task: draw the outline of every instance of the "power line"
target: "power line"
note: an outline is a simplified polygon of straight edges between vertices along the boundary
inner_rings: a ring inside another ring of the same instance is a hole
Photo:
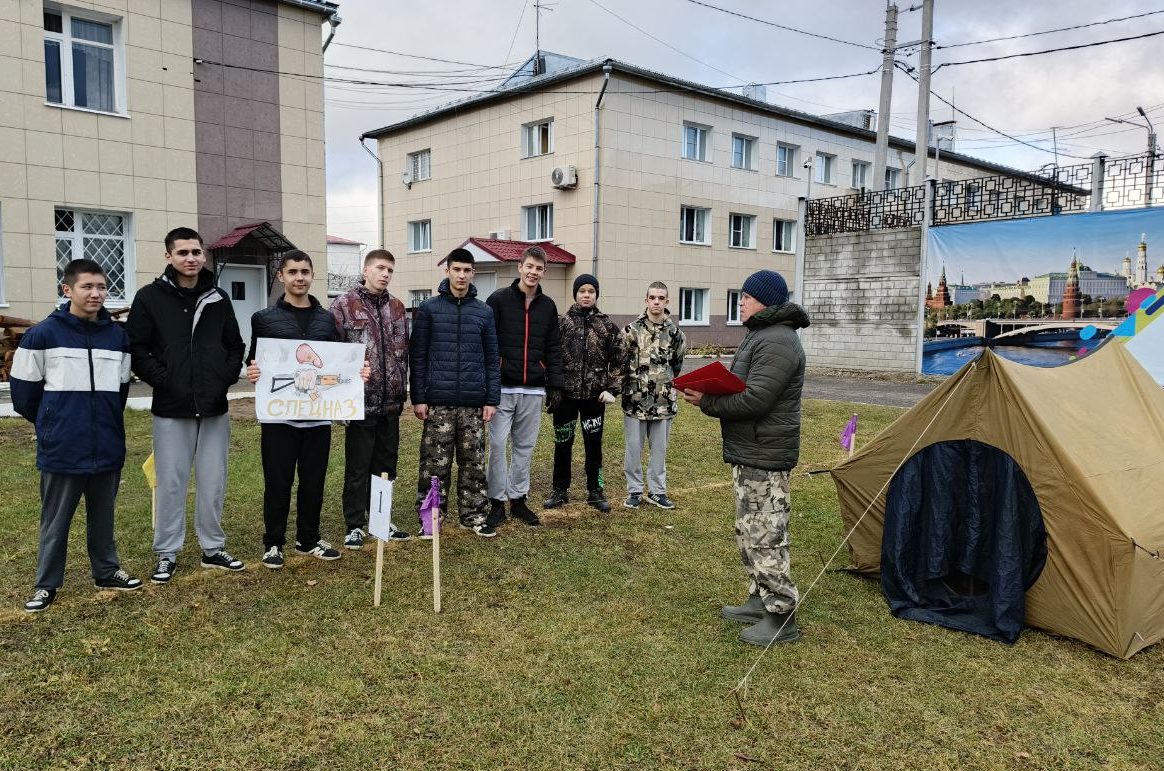
[[[505,57],[505,61],[509,61],[517,36],[521,28],[522,22],[524,18],[524,14],[528,5],[528,0],[523,0],[522,9],[508,49]],[[538,55],[536,51],[534,55]]]
[[[432,57],[386,49],[376,48],[341,42],[333,42],[331,46],[349,48],[410,58],[449,64],[480,68],[488,68],[492,69],[505,67],[508,65],[491,65]]]
[[[977,45],[1025,38],[1104,25],[1161,14],[1164,10],[1156,10],[1138,14],[1053,29],[974,41],[969,41],[935,46],[934,49],[943,49]]]
[[[784,25],[751,16],[729,9],[721,7],[697,0],[688,0],[690,3],[744,19],[791,32],[842,44],[880,52],[882,49],[876,46],[845,40]]]
[[[1003,55],[976,59],[942,63],[933,69],[932,74],[945,67],[956,66],[968,64],[997,61],[1015,58],[1028,57],[1058,52],[1084,49],[1118,43],[1148,38],[1164,34],[1164,29],[1144,34],[1088,43],[1043,50]]]

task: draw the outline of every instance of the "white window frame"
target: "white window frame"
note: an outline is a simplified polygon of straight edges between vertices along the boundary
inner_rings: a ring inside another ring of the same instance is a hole
[[[752,171],[756,171],[756,150],[759,140],[755,137],[736,133],[732,133],[732,168]]]
[[[737,326],[742,324],[740,307],[741,294],[741,290],[732,289],[727,291],[726,295],[727,299],[725,319],[726,326]]]
[[[432,223],[430,218],[424,220],[412,221],[408,222],[408,253],[426,253],[432,251]]]
[[[554,153],[554,121],[552,117],[523,124],[521,134],[521,150],[523,159],[548,155]]]
[[[59,52],[60,68],[61,102],[49,101],[47,89],[47,56],[45,63],[45,104],[54,107],[116,115],[126,115],[126,96],[125,50],[122,17],[85,9],[77,9],[48,2],[44,4],[43,13],[61,16],[62,32],[50,32],[42,27],[43,40],[57,42]],[[76,104],[73,57],[73,43],[111,51],[113,60],[112,81],[113,97],[111,110]],[[74,18],[78,20],[110,25],[112,44],[72,37],[72,22]]]
[[[553,241],[553,203],[545,203],[522,207],[521,216],[523,240],[528,241]]]
[[[798,222],[794,220],[787,220],[776,217],[773,221],[773,236],[772,251],[776,253],[794,253],[796,248],[796,234]]]
[[[431,147],[426,149],[407,154],[408,166],[414,183],[431,179]]]
[[[431,298],[432,294],[432,289],[415,289],[409,291],[410,307],[414,308],[418,306],[426,300]]]
[[[901,170],[896,168],[887,166],[885,172],[885,177],[884,181],[885,185],[885,190],[897,190],[900,186],[901,174]]]
[[[815,182],[819,184],[831,185],[835,185],[835,168],[837,156],[819,151],[815,153],[814,166]]]
[[[796,173],[796,158],[798,146],[780,142],[782,143],[777,143],[776,162],[776,176],[787,177],[794,177]]]
[[[111,287],[105,306],[114,309],[126,307],[130,304],[135,290],[134,279],[135,272],[133,220],[129,212],[59,206],[54,208],[54,264],[56,260],[56,243],[68,240],[71,245],[71,260],[85,258],[84,244],[86,236],[96,239],[115,240],[113,237],[82,233],[84,215],[113,216],[122,218],[122,256],[123,290],[121,296],[115,295]],[[70,211],[73,216],[73,229],[69,231],[59,231],[55,229],[55,217],[57,211]],[[60,279],[60,271],[58,266],[57,271],[58,297],[62,296],[59,289]]]
[[[853,160],[852,165],[851,188],[858,189],[868,188],[868,178],[870,173],[871,163],[858,160]]]
[[[708,155],[711,127],[706,125],[684,121],[681,133],[681,158],[701,162],[708,162]],[[695,142],[692,151],[693,155],[689,153],[688,131],[695,131]]]
[[[681,206],[679,242],[683,244],[698,245],[711,245],[711,208],[688,206]],[[692,217],[692,239],[686,239],[688,212]],[[698,237],[702,228],[702,240]]]
[[[756,216],[738,213],[729,213],[729,248],[754,250],[756,242]]]
[[[680,313],[679,324],[686,326],[706,326],[710,325],[708,300],[710,292],[708,288],[681,287],[679,291],[679,301]],[[689,310],[694,311],[701,311],[701,313],[694,315],[688,313]],[[698,293],[699,300],[695,301],[696,293]],[[690,296],[691,302],[687,302]]]

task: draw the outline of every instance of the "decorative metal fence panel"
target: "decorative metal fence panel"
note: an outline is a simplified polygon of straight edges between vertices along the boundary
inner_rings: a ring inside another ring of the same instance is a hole
[[[918,226],[923,225],[925,214],[925,186],[919,186],[883,191],[864,191],[854,195],[812,200],[808,201],[808,213],[806,231],[808,235],[823,235],[848,232]]]

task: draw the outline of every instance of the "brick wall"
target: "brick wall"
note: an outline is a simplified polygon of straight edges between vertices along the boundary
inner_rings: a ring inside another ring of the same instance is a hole
[[[805,241],[804,305],[812,324],[800,334],[810,366],[910,372],[916,371],[921,234],[920,227],[810,237]]]

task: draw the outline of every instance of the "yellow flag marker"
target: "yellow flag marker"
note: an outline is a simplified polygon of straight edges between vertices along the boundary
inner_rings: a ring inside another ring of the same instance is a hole
[[[154,454],[152,452],[142,464],[142,470],[147,482],[151,489],[151,519],[152,527],[156,529],[156,493],[157,483]]]

